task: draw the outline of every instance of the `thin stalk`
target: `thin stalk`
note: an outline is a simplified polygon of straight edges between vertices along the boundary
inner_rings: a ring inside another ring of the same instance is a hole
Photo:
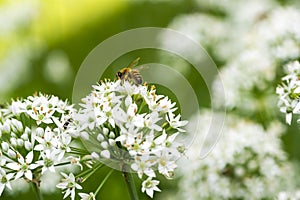
[[[96,171],[105,165],[102,164],[97,165],[95,168],[90,168],[77,175],[76,174],[76,178],[81,177],[83,177],[83,181],[81,182],[83,182],[96,172]]]
[[[143,100],[137,113],[140,113],[143,108],[146,104],[147,103]]]
[[[70,147],[70,148],[73,154],[74,153],[85,155],[89,153],[88,151],[78,148],[74,147]]]
[[[31,182],[31,187],[32,185],[33,190],[36,195],[37,200],[43,200],[43,197],[40,190],[39,185],[38,187],[37,183],[33,182]]]
[[[125,163],[122,168],[122,172],[128,189],[130,195],[130,199],[133,200],[139,200],[135,185],[134,180],[132,174],[133,173],[127,172],[127,168]]]
[[[95,197],[99,192],[100,190],[103,186],[111,174],[112,174],[113,170],[112,168],[109,172],[98,187],[96,191],[95,192]]]
[[[91,173],[88,173],[87,175],[83,175],[86,177],[84,177],[84,181],[88,179],[91,175],[93,175],[96,171],[104,166],[105,165],[101,164],[99,165],[95,168],[93,169]]]

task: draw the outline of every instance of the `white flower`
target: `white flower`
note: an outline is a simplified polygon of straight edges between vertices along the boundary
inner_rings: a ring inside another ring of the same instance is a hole
[[[181,114],[178,115],[174,118],[175,115],[171,112],[168,112],[168,116],[167,114],[166,119],[169,123],[171,127],[176,129],[181,132],[185,132],[185,130],[180,128],[180,127],[184,126],[189,122],[187,121],[180,121],[181,116],[179,115]]]
[[[149,156],[144,156],[142,157],[136,157],[135,161],[136,162],[132,164],[131,167],[134,171],[137,171],[138,175],[138,176],[141,180],[144,173],[149,177],[156,177],[156,176],[152,168],[151,167],[156,163],[149,159]]]
[[[80,164],[81,158],[79,157],[70,156],[66,158],[71,161],[69,162],[73,165],[78,165],[82,171],[83,169],[83,167],[81,163]]]
[[[24,175],[28,180],[32,180],[33,176],[32,171],[30,171],[38,167],[39,166],[33,163],[32,164],[33,158],[33,151],[31,151],[26,155],[25,160],[21,154],[17,154],[18,162],[11,162],[6,164],[7,167],[11,169],[16,171],[17,172],[15,178],[16,180]]]
[[[88,194],[84,193],[80,193],[78,194],[81,198],[81,200],[96,200],[94,193],[93,194],[92,192]]]
[[[177,164],[172,159],[168,158],[168,155],[163,155],[159,158],[158,163],[158,169],[160,173],[164,175],[164,176],[168,178],[172,178],[174,170],[177,168]]]
[[[63,132],[57,135],[59,135],[59,140],[58,145],[57,145],[60,152],[59,158],[60,158],[59,160],[63,157],[66,152],[71,152],[70,143],[71,145],[72,139],[73,139],[71,135]]]
[[[54,165],[60,160],[58,160],[59,158],[56,151],[46,150],[41,155],[42,160],[37,161],[36,164],[39,164],[37,165],[42,166],[42,172],[40,173],[44,174],[48,169],[51,172],[55,172],[55,168]]]
[[[63,198],[65,199],[66,197],[70,196],[72,200],[76,199],[75,198],[75,190],[78,189],[82,189],[82,188],[77,182],[76,184],[75,176],[71,173],[68,175],[62,172],[63,173],[61,173],[64,178],[61,183],[57,184],[57,186],[56,187],[61,189],[66,191],[63,191],[63,193],[65,193]]]
[[[286,123],[291,124],[293,114],[300,114],[300,90],[299,71],[299,67],[300,65],[298,61],[294,61],[287,64],[285,67],[287,74],[287,75],[282,78],[282,83],[276,88],[276,92],[279,96],[278,106],[279,106],[281,112],[286,114]]]
[[[0,197],[3,191],[6,187],[10,189],[11,190],[12,190],[11,186],[10,181],[14,176],[14,173],[12,173],[6,174],[6,171],[4,169],[0,168]]]
[[[290,63],[286,64],[284,68],[287,75],[288,76],[295,76],[300,75],[300,65],[299,61],[294,61],[292,62],[288,62]]]
[[[11,110],[13,114],[17,115],[25,111],[26,110],[26,106],[25,103],[18,101],[13,101],[11,105]]]
[[[153,112],[149,114],[144,116],[144,122],[145,126],[152,130],[159,131],[163,130],[162,129],[162,127],[156,124],[161,120],[161,119],[158,112]]]
[[[36,136],[35,139],[39,144],[34,147],[34,150],[39,151],[45,151],[45,150],[53,148],[58,143],[57,139],[52,131],[49,127],[46,127],[45,132],[44,130],[44,135],[42,137]]]
[[[159,184],[159,181],[155,180],[152,180],[152,177],[147,178],[144,182],[143,180],[142,187],[142,192],[145,192],[146,190],[146,194],[152,198],[153,198],[154,191],[160,191],[158,192],[162,191],[156,186]]]

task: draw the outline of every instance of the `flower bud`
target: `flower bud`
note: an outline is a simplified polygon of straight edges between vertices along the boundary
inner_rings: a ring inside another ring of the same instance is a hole
[[[24,134],[29,135],[31,133],[31,129],[27,127],[26,126],[24,133]]]
[[[7,152],[9,148],[9,144],[6,142],[2,142],[1,145],[3,151],[6,152]]]
[[[104,137],[100,132],[97,136],[97,140],[100,142],[104,141]]]
[[[39,126],[36,130],[36,135],[40,137],[43,137],[44,135],[44,129],[40,127]]]
[[[17,139],[15,138],[10,138],[10,142],[13,147],[17,147]]]
[[[13,159],[17,158],[16,157],[16,154],[13,150],[9,149],[8,152],[8,156]]]
[[[115,135],[113,131],[111,131],[109,135],[109,138],[115,138]]]
[[[106,137],[109,132],[109,129],[105,128],[103,128],[103,133]]]
[[[179,146],[178,145],[177,150],[179,153],[184,153],[186,149],[185,146]]]
[[[100,155],[103,157],[108,159],[109,157],[110,159],[110,152],[108,150],[104,150],[102,151],[101,151]]]
[[[32,150],[32,145],[29,141],[25,141],[24,144],[25,149],[29,151]]]
[[[94,160],[98,160],[99,159],[99,155],[95,152],[92,152],[91,155]]]
[[[110,139],[108,140],[109,144],[109,145],[114,146],[116,144],[114,139]]]
[[[29,134],[25,133],[21,135],[21,138],[26,141],[27,139],[28,141],[28,135]]]
[[[109,148],[108,147],[108,143],[105,141],[103,142],[101,142],[101,146],[105,149]]]
[[[238,166],[235,170],[235,175],[238,177],[243,177],[245,174],[245,169],[244,168],[239,166],[239,168]]]
[[[17,138],[17,145],[20,147],[24,145],[24,140],[23,140],[19,138],[18,140]]]
[[[3,124],[2,129],[2,131],[6,133],[10,133],[11,132],[11,128],[9,123],[7,121]]]
[[[21,122],[15,119],[11,119],[13,120],[11,121],[13,126],[15,127],[11,127],[15,129],[13,130],[16,132],[22,132],[23,130],[23,126]]]

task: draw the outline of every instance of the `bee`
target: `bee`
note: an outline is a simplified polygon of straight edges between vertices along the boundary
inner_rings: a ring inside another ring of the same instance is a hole
[[[126,67],[117,72],[117,78],[123,82],[126,80],[137,85],[141,85],[143,81],[142,78],[141,74],[140,74],[138,69],[130,69],[133,67],[137,65],[140,59],[140,57],[139,57],[133,61]]]
[[[72,117],[71,119],[70,117],[63,125],[64,130],[66,130],[68,127],[73,121]]]

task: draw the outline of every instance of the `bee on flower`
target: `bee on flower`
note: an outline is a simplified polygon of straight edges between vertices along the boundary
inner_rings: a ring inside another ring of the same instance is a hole
[[[84,140],[88,149],[99,157],[100,161],[109,165],[109,166],[122,171],[130,171],[137,172],[139,178],[143,180],[142,191],[153,197],[154,191],[161,191],[158,187],[159,181],[154,179],[158,174],[162,174],[167,178],[172,178],[175,170],[177,166],[175,161],[183,154],[184,145],[176,141],[176,137],[184,132],[184,127],[188,122],[181,119],[180,114],[175,114],[176,109],[175,103],[170,100],[167,96],[156,94],[156,87],[150,87],[121,79],[116,81],[102,81],[98,85],[94,85],[91,93],[82,100],[81,108],[73,119],[81,133],[81,135],[87,133],[88,135]]]

